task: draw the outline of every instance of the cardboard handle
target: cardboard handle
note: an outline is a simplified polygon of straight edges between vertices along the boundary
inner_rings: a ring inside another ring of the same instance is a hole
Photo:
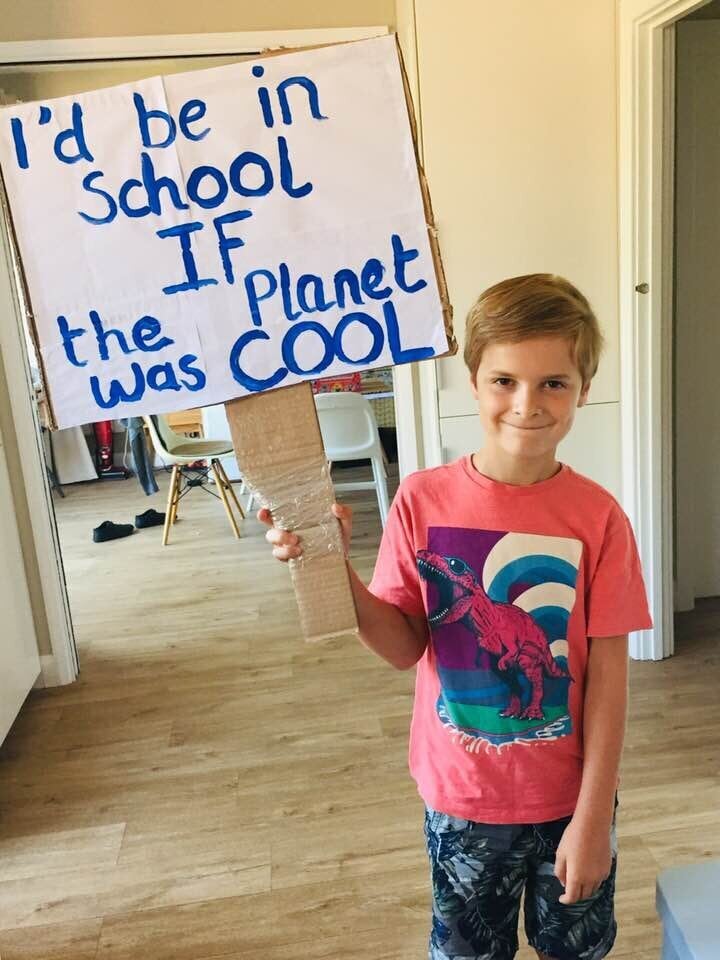
[[[355,608],[337,521],[331,510],[335,497],[328,469],[310,382],[229,401],[225,405],[236,457],[243,476],[264,503],[270,505],[274,515],[282,520],[291,518],[291,528],[305,541],[302,560],[290,564],[303,635],[308,640],[317,640],[358,630]]]

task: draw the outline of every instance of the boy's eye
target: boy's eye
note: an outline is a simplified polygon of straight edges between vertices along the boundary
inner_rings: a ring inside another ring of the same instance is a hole
[[[493,383],[502,386],[506,386],[510,385],[513,381],[509,378],[505,377],[494,378]]]
[[[556,380],[549,380],[545,383],[553,390],[560,389],[564,389],[566,385],[564,381]]]

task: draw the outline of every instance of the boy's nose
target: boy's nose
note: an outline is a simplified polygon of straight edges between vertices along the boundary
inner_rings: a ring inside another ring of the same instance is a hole
[[[513,411],[517,416],[524,418],[531,418],[540,414],[541,410],[539,405],[533,394],[529,393],[526,393],[516,396]]]

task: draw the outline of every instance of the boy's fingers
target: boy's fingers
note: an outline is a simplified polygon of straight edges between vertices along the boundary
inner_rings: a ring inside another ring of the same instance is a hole
[[[270,543],[276,546],[289,546],[296,547],[299,543],[299,538],[293,533],[272,526],[265,534],[265,539]]]
[[[561,884],[565,887],[566,875],[566,863],[565,858],[560,855],[557,855],[554,871],[555,875]]]
[[[261,522],[272,526],[273,521],[270,512],[267,508],[260,508],[257,512],[257,519]]]
[[[580,884],[572,878],[570,878],[565,886],[565,890],[564,894],[560,896],[559,901],[565,904],[571,904],[576,902],[581,899],[582,889]]]
[[[273,548],[273,555],[277,560],[286,561],[297,558],[302,554],[302,550],[298,547],[282,546],[277,546]]]

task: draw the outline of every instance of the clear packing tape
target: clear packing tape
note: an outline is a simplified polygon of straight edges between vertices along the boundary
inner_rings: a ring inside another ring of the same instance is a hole
[[[303,383],[227,402],[225,407],[236,456],[244,478],[272,514],[276,526],[295,532],[303,542],[303,557],[289,565],[296,596],[303,635],[308,640],[319,640],[359,631],[339,522],[331,512],[335,497],[321,436],[310,383]]]
[[[294,532],[301,540],[304,554],[298,559],[290,562],[291,569],[303,567],[319,556],[334,552],[340,554],[344,559],[345,552],[339,523],[332,513],[328,513],[327,504],[334,501],[334,491],[327,462],[298,464],[288,470],[279,471],[273,475],[272,493],[257,491],[264,506],[270,510],[276,527]]]

